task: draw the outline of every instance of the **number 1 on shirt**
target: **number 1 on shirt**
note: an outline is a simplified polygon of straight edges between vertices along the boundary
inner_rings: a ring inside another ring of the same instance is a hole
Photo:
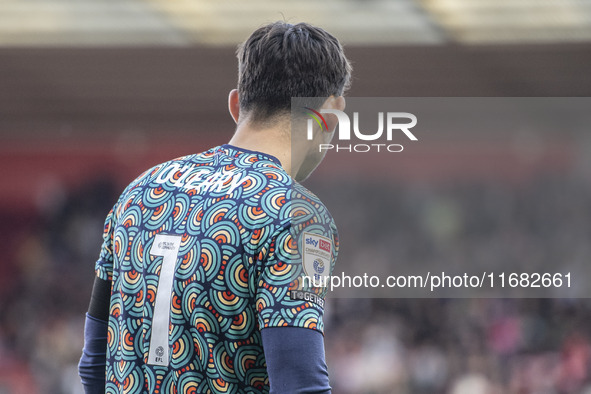
[[[157,234],[150,250],[150,254],[154,256],[162,256],[163,259],[156,292],[148,357],[148,364],[153,365],[167,366],[169,363],[169,330],[172,287],[176,262],[180,246],[181,236],[173,235]]]

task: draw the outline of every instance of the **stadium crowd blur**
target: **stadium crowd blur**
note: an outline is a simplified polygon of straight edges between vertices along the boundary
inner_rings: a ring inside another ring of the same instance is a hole
[[[591,393],[591,307],[588,299],[526,299],[458,298],[454,299],[330,298],[327,306],[326,325],[326,350],[334,393],[472,393]],[[379,185],[380,193],[372,193],[378,186],[368,181],[326,202],[336,219],[344,238],[382,246],[363,249],[364,259],[396,264],[420,260],[450,263],[460,258],[487,265],[503,259],[527,261],[545,259],[548,267],[584,263],[583,259],[591,255],[591,223],[586,214],[591,211],[591,185],[576,174],[545,174],[520,185],[499,182],[463,182],[434,185],[403,184]],[[93,265],[98,253],[104,216],[119,193],[118,186],[107,180],[95,181],[77,190],[60,190],[52,201],[45,203],[42,217],[30,223],[22,223],[13,239],[12,264],[3,264],[0,318],[0,393],[80,393],[76,367],[83,341],[83,321],[93,278]],[[334,192],[320,182],[309,186],[323,198]],[[343,261],[357,257],[340,255]]]
[[[36,199],[34,212],[23,213],[10,204],[0,204],[0,233],[3,244],[0,265],[0,394],[81,394],[77,366],[83,343],[83,328],[105,216],[128,180],[119,182],[129,167],[140,173],[133,156],[150,145],[141,130],[147,128],[155,133],[151,158],[203,141],[179,142],[169,129],[192,134],[195,126],[215,132],[233,124],[221,107],[236,75],[234,47],[265,20],[316,20],[345,42],[355,70],[354,96],[363,97],[462,97],[588,97],[591,31],[591,2],[578,0],[432,1],[427,0],[288,2],[150,1],[103,2],[94,0],[28,2],[9,0],[0,2],[0,72],[0,141],[3,175],[0,195]],[[591,298],[478,298],[466,293],[464,298],[329,297],[326,306],[325,343],[334,394],[430,393],[471,394],[591,394]],[[327,182],[312,178],[307,186],[322,199],[335,218],[342,240],[336,274],[354,269],[382,275],[413,266],[455,268],[536,270],[584,272],[591,255],[591,142],[577,156],[584,164],[572,171],[540,171],[518,183],[503,178],[430,181],[388,179],[389,168],[379,170],[377,180],[359,173]],[[101,179],[87,175],[88,168],[116,168]],[[562,122],[551,130],[561,141],[568,132]],[[59,180],[87,179],[85,186],[64,186]],[[514,134],[512,130],[491,137],[493,142]],[[580,134],[587,138],[589,122],[580,124]],[[507,165],[500,160],[488,164],[492,167]],[[32,186],[32,175],[43,184]],[[468,173],[473,163],[462,163]],[[519,154],[529,149],[520,145]]]

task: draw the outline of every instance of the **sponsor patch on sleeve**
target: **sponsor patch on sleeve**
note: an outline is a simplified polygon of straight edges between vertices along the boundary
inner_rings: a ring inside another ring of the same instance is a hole
[[[333,246],[330,238],[308,232],[304,232],[302,238],[302,263],[304,272],[308,279],[306,282],[311,286],[316,287],[326,287],[330,274],[330,266],[332,259]]]
[[[314,293],[305,291],[297,290],[291,290],[290,293],[290,298],[293,300],[301,300],[313,303],[317,305],[322,308],[324,308],[324,305],[325,301],[318,295]]]

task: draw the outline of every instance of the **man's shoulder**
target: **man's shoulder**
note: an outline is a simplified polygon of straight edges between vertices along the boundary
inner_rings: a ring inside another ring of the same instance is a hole
[[[207,160],[210,160],[215,151],[215,147],[199,153],[191,154],[178,157],[162,162],[151,167],[142,172],[125,187],[119,196],[119,202],[127,198],[132,192],[140,190],[144,186],[146,186],[156,179],[162,178],[169,175],[173,177],[175,173],[183,168],[187,163],[192,162],[203,165],[207,165]]]
[[[120,197],[124,199],[131,194],[144,189],[163,188],[167,190],[181,190],[188,193],[192,196],[208,194],[208,192],[215,192],[217,198],[219,194],[231,194],[233,198],[240,200],[254,199],[259,200],[274,194],[276,199],[280,195],[287,200],[291,189],[294,182],[276,159],[256,152],[243,152],[224,145],[220,145],[199,153],[191,154],[172,159],[153,166],[143,172],[126,186]]]
[[[298,222],[311,220],[320,223],[330,224],[334,226],[334,222],[331,214],[319,197],[304,186],[297,182],[294,182],[291,192],[291,210],[292,220]]]
[[[319,197],[307,188],[298,182],[293,182],[292,191],[292,199],[295,201],[305,201],[314,206],[318,206],[320,208],[326,209],[323,203]]]

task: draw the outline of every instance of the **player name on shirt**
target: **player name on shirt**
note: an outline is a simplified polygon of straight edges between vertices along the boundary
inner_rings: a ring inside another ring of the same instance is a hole
[[[226,194],[230,194],[239,186],[251,178],[239,171],[228,171],[223,169],[215,171],[211,169],[196,167],[190,163],[183,166],[175,163],[168,166],[159,174],[155,180],[156,183],[163,184],[169,182],[174,186],[186,190],[194,190],[198,193],[205,193],[211,191],[219,192],[226,191]],[[179,173],[181,175],[176,179]]]

